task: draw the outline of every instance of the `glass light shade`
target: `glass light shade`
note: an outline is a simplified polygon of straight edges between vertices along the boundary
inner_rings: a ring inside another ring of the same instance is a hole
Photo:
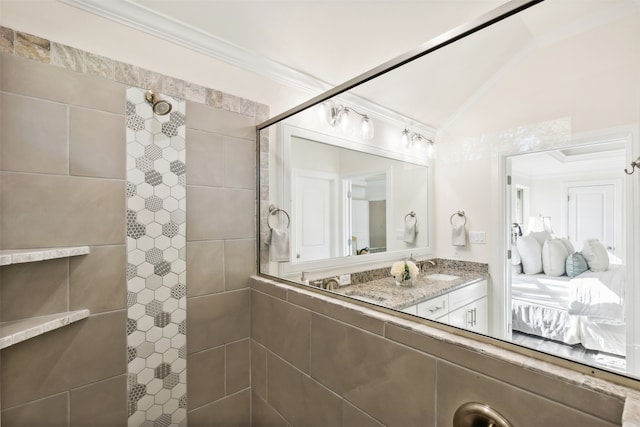
[[[434,143],[429,141],[427,141],[426,144],[426,152],[429,157],[431,157],[433,156],[434,148]]]
[[[401,142],[403,146],[408,147],[410,142],[409,131],[408,129],[404,129],[401,134],[402,134],[401,138]]]
[[[336,125],[340,127],[340,129],[344,132],[348,132],[350,125],[351,120],[350,117],[351,116],[349,111],[346,107],[345,109],[339,110],[337,114],[337,116]]]
[[[374,129],[373,122],[367,117],[369,116],[365,116],[362,118],[361,129],[361,135],[363,139],[372,139],[374,136]]]

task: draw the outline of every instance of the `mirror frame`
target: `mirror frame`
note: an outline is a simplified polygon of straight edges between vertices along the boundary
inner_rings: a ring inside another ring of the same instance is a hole
[[[311,99],[256,126],[256,139],[259,143],[256,150],[257,166],[257,188],[260,189],[261,175],[260,160],[261,154],[260,150],[261,132],[269,127],[313,106],[335,97],[355,87],[468,36],[545,1],[546,0],[511,0],[504,4],[423,44],[417,48],[386,62]],[[256,218],[257,231],[256,236],[256,264],[258,276],[274,279],[296,286],[301,286],[312,291],[329,295],[336,299],[345,301],[368,308],[374,307],[378,311],[419,323],[482,343],[489,344],[537,360],[566,368],[589,377],[595,377],[636,390],[640,390],[640,379],[586,365],[516,344],[493,336],[483,335],[403,313],[398,311],[368,304],[328,291],[303,285],[298,282],[261,273],[260,268],[261,225],[260,210],[258,206]],[[633,218],[629,223],[628,237],[630,241],[629,248],[633,247],[633,251],[627,253],[640,253],[640,218]],[[506,158],[509,154],[496,157],[494,166],[503,171],[506,169]],[[640,189],[634,180],[626,191],[627,196],[637,193]],[[640,212],[640,197],[634,197],[630,202],[633,206],[634,212]],[[506,248],[506,231],[500,226],[495,230],[501,230],[502,236],[497,236]],[[629,317],[629,322],[640,321],[640,309]],[[495,220],[504,222],[505,210],[501,209]],[[630,277],[635,277],[637,268],[629,264]],[[506,187],[502,181],[506,180],[505,173],[498,178],[502,189]],[[504,200],[505,194],[499,194],[498,199]],[[633,150],[637,148],[638,142],[635,140]],[[496,253],[491,257],[497,257],[503,254]],[[260,201],[259,193],[256,198],[259,205]],[[506,271],[499,275],[503,277]],[[631,298],[638,296],[630,294]]]
[[[429,161],[408,160],[397,153],[366,145],[357,142],[284,123],[277,123],[278,136],[277,143],[277,151],[282,154],[282,167],[277,170],[277,178],[283,188],[279,203],[285,210],[292,208],[284,201],[290,198],[290,186],[291,178],[287,176],[287,171],[291,172],[291,139],[295,137],[350,150],[425,167],[427,171],[427,180],[426,184],[431,190],[432,176],[432,169]],[[344,271],[345,267],[360,269],[378,264],[382,262],[396,260],[400,257],[418,256],[420,257],[432,254],[432,241],[431,236],[433,236],[432,221],[427,217],[426,233],[428,233],[426,246],[367,254],[366,256],[348,256],[298,262],[278,263],[279,277],[300,277],[302,272],[311,273],[318,271],[331,275],[333,270]],[[432,191],[428,191],[425,209],[429,217],[432,210]],[[389,185],[390,176],[387,176],[387,185]]]

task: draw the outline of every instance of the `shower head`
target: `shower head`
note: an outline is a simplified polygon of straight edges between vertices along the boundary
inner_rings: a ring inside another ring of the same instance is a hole
[[[160,99],[158,96],[151,91],[147,91],[145,98],[148,103],[151,104],[154,113],[161,116],[170,113],[172,109],[172,105],[168,101]]]

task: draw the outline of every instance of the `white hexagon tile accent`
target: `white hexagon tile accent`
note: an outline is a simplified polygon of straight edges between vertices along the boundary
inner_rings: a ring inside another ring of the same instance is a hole
[[[173,104],[172,112],[164,117],[154,114],[151,105],[145,101],[145,90],[134,87],[128,87],[126,104],[127,148],[126,223],[128,258],[127,269],[128,293],[127,349],[128,371],[128,423],[130,427],[145,425],[162,426],[186,425],[186,332],[185,328],[186,284],[185,266],[186,258],[186,217],[184,209],[186,205],[185,118],[185,101],[164,95],[159,96]]]

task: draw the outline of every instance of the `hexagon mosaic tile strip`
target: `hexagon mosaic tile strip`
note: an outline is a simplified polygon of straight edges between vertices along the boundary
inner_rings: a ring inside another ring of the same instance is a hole
[[[128,397],[129,426],[177,426],[186,424],[186,221],[185,100],[160,95],[173,105],[172,113],[164,116],[154,115],[151,105],[145,101],[145,90],[131,86],[127,90],[126,113],[127,156],[126,217],[127,249],[128,254],[127,273],[128,290],[127,295],[128,316],[127,327]]]

